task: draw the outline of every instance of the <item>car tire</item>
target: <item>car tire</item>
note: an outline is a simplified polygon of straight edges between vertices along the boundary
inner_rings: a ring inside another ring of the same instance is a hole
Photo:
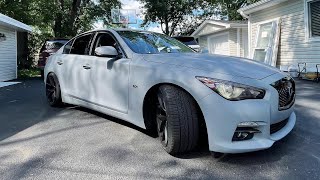
[[[53,73],[49,73],[46,80],[46,94],[47,100],[50,105],[50,106],[55,107],[60,107],[62,104],[61,91],[59,82],[57,76]]]
[[[194,99],[188,93],[177,87],[169,85],[163,85],[159,87],[157,95],[158,100],[157,103],[156,120],[157,118],[157,129],[160,141],[163,147],[169,154],[174,155],[186,152],[193,150],[196,146],[198,142],[199,134],[198,115],[196,103]]]

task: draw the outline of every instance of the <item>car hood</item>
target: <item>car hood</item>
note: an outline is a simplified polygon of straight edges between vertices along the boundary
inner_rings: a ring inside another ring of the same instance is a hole
[[[209,54],[193,53],[168,53],[166,54],[147,54],[144,56],[145,60],[150,61],[169,64],[173,65],[182,66],[198,69],[215,73],[221,73],[230,75],[235,76],[239,76],[256,79],[262,79],[276,73],[280,72],[278,69],[259,62],[247,59],[235,57],[218,55]]]

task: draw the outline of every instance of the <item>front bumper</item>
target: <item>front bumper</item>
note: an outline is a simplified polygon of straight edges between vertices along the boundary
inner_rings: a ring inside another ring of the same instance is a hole
[[[209,150],[212,151],[226,153],[242,153],[266,149],[272,146],[274,142],[283,138],[293,129],[296,121],[296,116],[293,110],[294,106],[286,110],[280,111],[278,109],[278,100],[279,96],[277,91],[272,87],[270,86],[264,99],[254,100],[230,101],[226,100],[214,92],[201,100],[199,104],[205,119],[207,127],[209,146]],[[257,129],[262,133],[255,133],[252,139],[240,141],[232,141],[233,136],[238,125],[240,122],[255,122],[260,125]],[[278,131],[270,135],[270,125],[286,119],[289,119],[285,126]]]

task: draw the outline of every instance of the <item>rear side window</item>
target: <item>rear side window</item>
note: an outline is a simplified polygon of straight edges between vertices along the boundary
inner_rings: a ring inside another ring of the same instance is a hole
[[[65,45],[63,50],[63,54],[69,54],[71,49],[72,44],[74,40],[69,41],[66,45]]]
[[[46,50],[60,49],[62,46],[68,42],[68,40],[50,40],[46,41],[44,45],[42,47],[40,51],[41,52],[45,51]]]
[[[74,42],[71,49],[70,54],[87,55],[89,54],[90,48],[90,43],[92,34],[87,34],[89,35],[85,35],[78,38],[74,40]]]

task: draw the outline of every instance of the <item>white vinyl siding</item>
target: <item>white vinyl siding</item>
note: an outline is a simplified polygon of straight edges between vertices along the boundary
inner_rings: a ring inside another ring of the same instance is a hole
[[[244,28],[242,28],[240,32],[241,32],[240,35],[240,56],[243,57],[248,58],[248,29]]]
[[[0,42],[0,82],[15,79],[17,76],[17,54],[16,35],[16,31],[14,30],[8,29],[0,26],[0,33],[5,34],[6,38],[6,40]]]
[[[208,47],[209,53],[214,54],[226,55],[230,55],[231,50],[230,52],[229,34],[230,36],[229,32],[225,32],[227,33],[221,33],[209,36],[208,39]]]
[[[278,53],[277,60],[277,66],[284,65],[282,66],[296,65],[300,62],[313,63],[320,63],[320,42],[309,41],[306,37],[306,32],[304,16],[304,0],[290,0],[266,9],[261,10],[257,12],[250,14],[250,21],[251,27],[249,27],[251,32],[250,37],[250,53],[252,58],[253,49],[256,41],[258,24],[261,22],[266,21],[277,18],[280,18],[280,37]]]
[[[229,47],[230,53],[228,53],[232,56],[236,56],[238,55],[237,50],[237,29],[230,29],[229,32]]]
[[[199,36],[203,34],[207,34],[213,31],[215,31],[225,28],[224,26],[215,25],[211,24],[206,24],[197,34],[197,36]]]
[[[234,56],[238,56],[239,58],[239,51],[240,53],[240,57],[247,57],[248,47],[248,34],[247,36],[248,31],[247,28],[240,28],[239,41],[238,39],[237,28],[233,28],[231,29],[227,29],[223,31],[209,34],[200,36],[198,36],[199,44],[201,48],[202,49],[206,49],[211,53],[212,53],[212,49],[211,51],[209,45],[210,43],[212,48],[214,46],[220,47],[218,48],[219,50],[215,52],[219,54]],[[221,42],[223,41],[223,45],[224,49],[220,49],[222,48]],[[218,43],[217,46],[213,44]],[[239,50],[237,49],[240,48]]]

